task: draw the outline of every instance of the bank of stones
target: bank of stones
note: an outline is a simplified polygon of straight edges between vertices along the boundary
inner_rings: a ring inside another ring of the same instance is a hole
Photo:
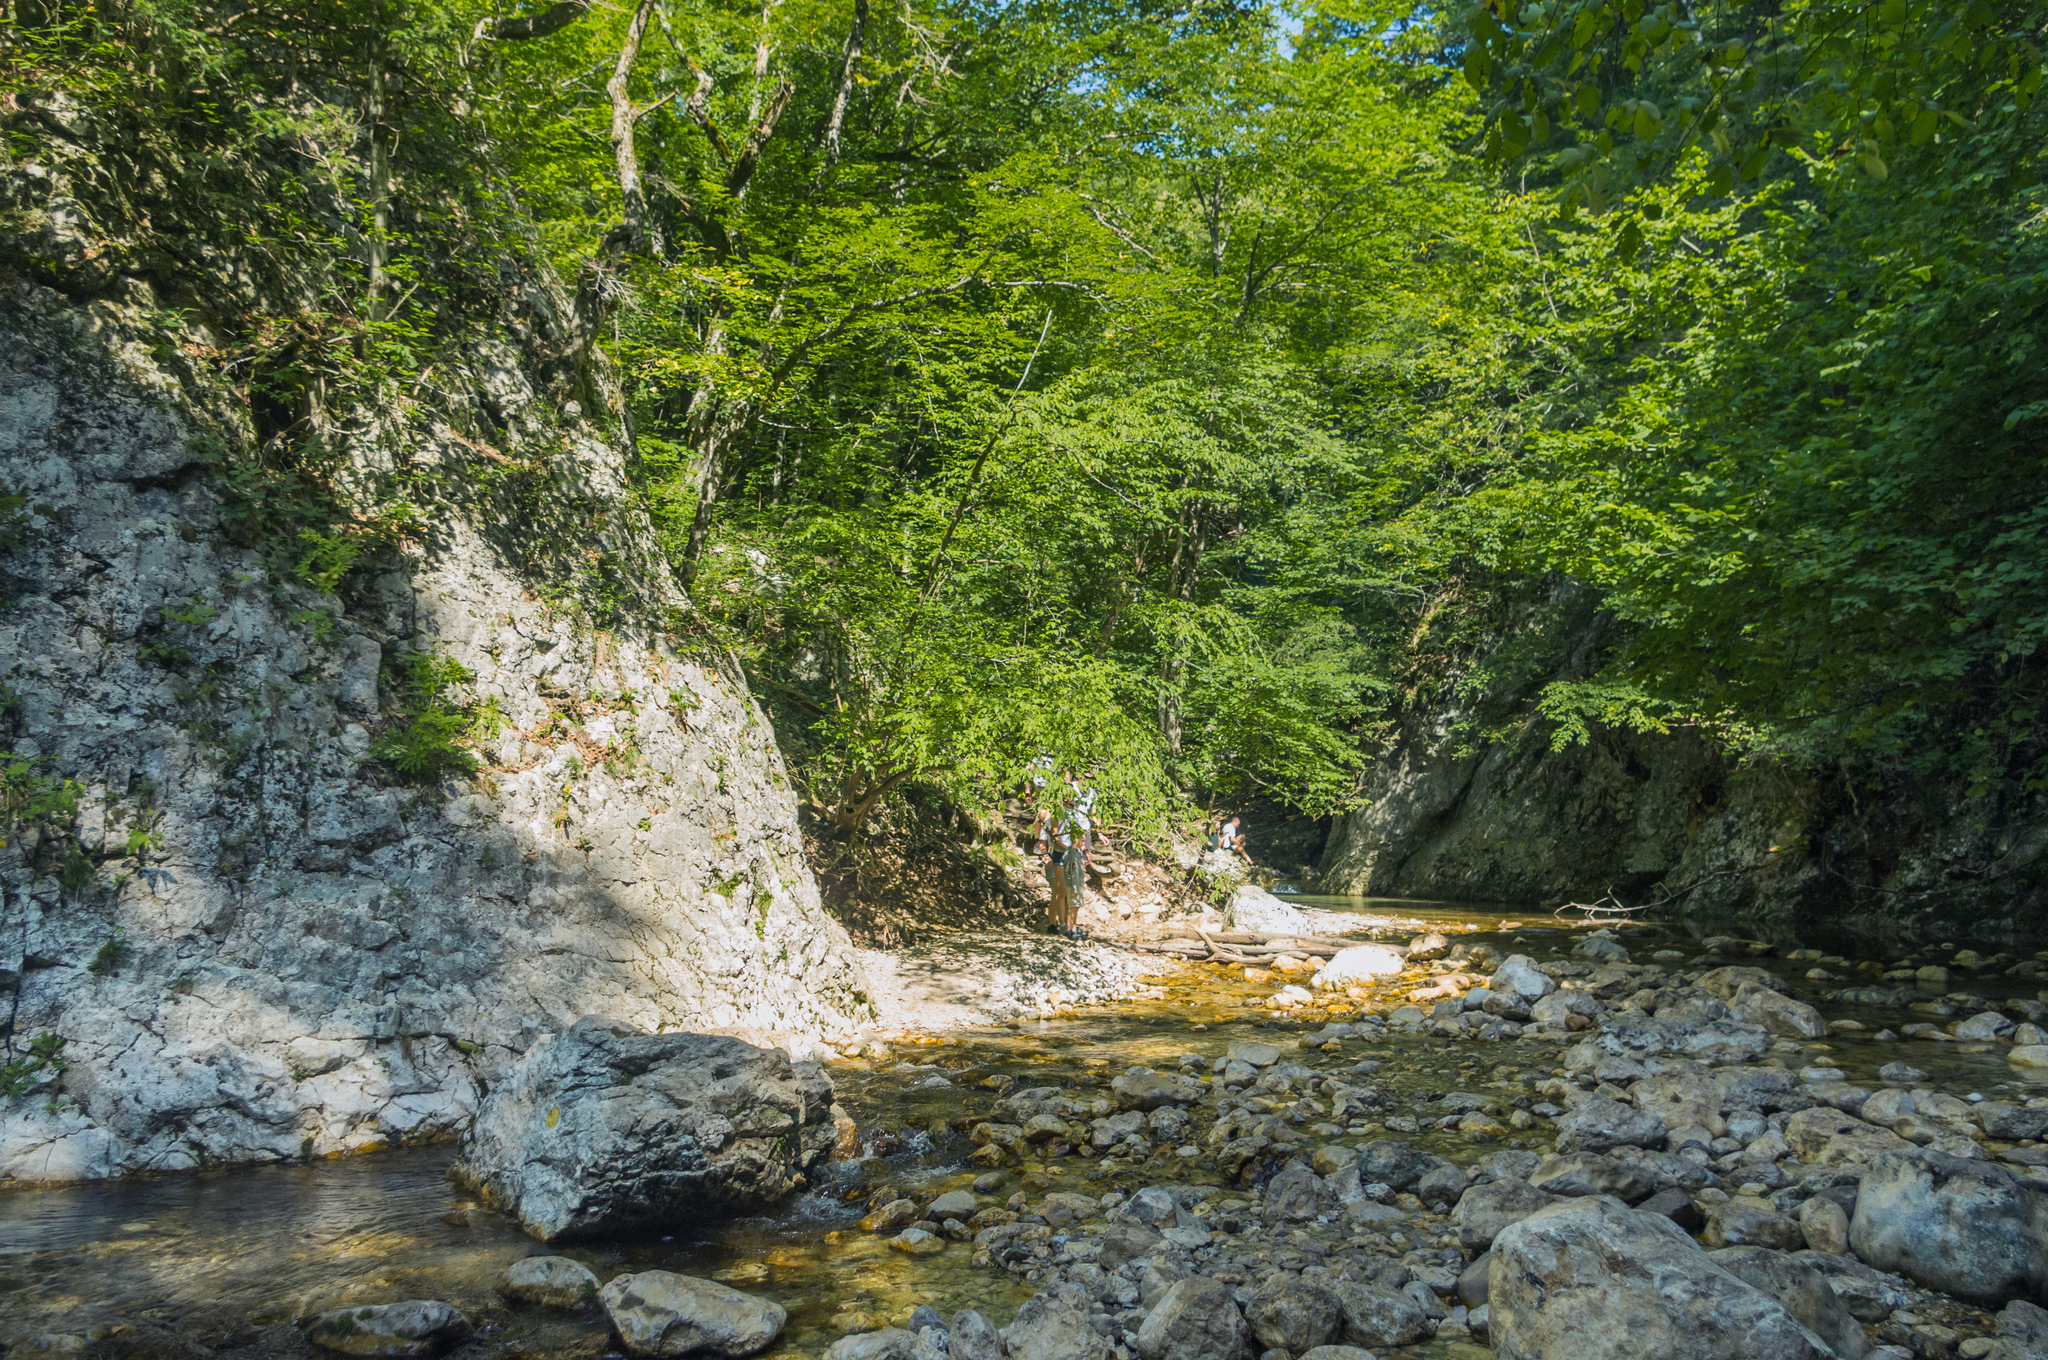
[[[1105,1357],[1191,1355],[1241,1336],[1244,1354],[1298,1360],[1325,1345],[1382,1355],[1429,1341],[1509,1355],[1546,1354],[1557,1345],[1685,1357],[1719,1355],[1696,1324],[1704,1307],[1792,1355],[2001,1357],[2039,1354],[2048,1319],[2033,1303],[2048,1287],[2048,1185],[2033,1169],[2048,1159],[2048,1097],[1957,1098],[1901,1061],[1873,1085],[1852,1084],[1827,1059],[1831,1022],[1749,961],[1667,969],[1603,932],[1553,961],[1432,942],[1388,985],[1325,997],[1315,1024],[1112,1075],[1101,1090],[1019,1086],[966,1124],[979,1177],[973,1189],[876,1192],[864,1228],[936,1234],[982,1266],[1040,1287],[1022,1330],[1084,1322]],[[1500,1063],[1471,1089],[1434,1092],[1428,1109],[1392,1090],[1386,1039],[1403,1032],[1490,1048]],[[1512,1296],[1522,1302],[1496,1315],[1490,1286],[1500,1253],[1566,1243],[1574,1278]],[[2025,1047],[2032,1020],[1959,1005],[1950,1042]],[[1656,1344],[1600,1331],[1605,1314],[1658,1317]],[[1610,1270],[1617,1244],[1648,1252],[1656,1269]],[[1062,1171],[1080,1171],[1101,1193],[1051,1190]],[[1054,1342],[1021,1334],[1008,1353]]]

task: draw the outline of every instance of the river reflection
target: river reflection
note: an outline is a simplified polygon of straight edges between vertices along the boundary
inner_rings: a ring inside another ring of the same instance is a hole
[[[46,1333],[128,1340],[125,1349],[176,1354],[178,1338],[268,1355],[299,1349],[294,1319],[346,1303],[437,1297],[458,1305],[480,1325],[462,1355],[602,1356],[609,1345],[598,1321],[504,1307],[490,1291],[491,1279],[514,1259],[543,1250],[503,1217],[481,1209],[443,1178],[454,1148],[448,1144],[303,1166],[270,1167],[0,1194],[0,1337],[21,1341]],[[1243,1004],[1274,989],[1194,965],[1167,980],[1165,998],[949,1036],[943,1043],[899,1045],[885,1061],[837,1063],[832,1074],[874,1157],[833,1166],[814,1187],[766,1217],[683,1227],[672,1236],[563,1248],[603,1277],[653,1267],[715,1277],[783,1303],[792,1317],[774,1356],[815,1356],[850,1327],[904,1321],[915,1304],[981,1308],[1001,1325],[1031,1291],[1004,1273],[973,1269],[964,1243],[931,1257],[905,1257],[854,1225],[876,1186],[964,1188],[979,1171],[964,1162],[971,1145],[950,1121],[986,1111],[1007,1083],[1095,1088],[1135,1063],[1169,1067],[1184,1053],[1208,1059],[1272,1022],[1266,1011]],[[1749,961],[1769,968],[1831,1020],[1854,1019],[1868,1027],[1804,1046],[1792,1062],[1839,1066],[1851,1081],[1875,1084],[1879,1066],[1903,1057],[1949,1093],[2027,1093],[2000,1046],[1877,1040],[1876,1033],[1922,1015],[1822,1001],[1822,993],[1858,983],[1854,940],[1837,936],[1805,947],[1842,950],[1815,964],[1832,978],[1808,980],[1808,963],[1782,957],[1803,942],[1779,939],[1774,958],[1706,954],[1700,927],[1660,923],[1619,932],[1636,959],[1678,970]],[[1463,1043],[1397,1033],[1356,1053],[1381,1060],[1380,1080],[1411,1110],[1450,1089],[1527,1087],[1553,1074],[1551,1045]],[[1541,960],[1567,955],[1585,930],[1543,914],[1470,904],[1290,896],[1293,903],[1368,917],[1400,916],[1380,937],[1411,934],[1414,922]],[[1064,1188],[1095,1194],[1160,1180],[1205,1178],[1169,1161],[1112,1169],[1075,1156],[1011,1169],[999,1194]],[[2038,982],[1995,967],[1954,977],[1949,986],[1997,1001],[2034,995]],[[1429,1128],[1414,1141],[1464,1163],[1490,1149]],[[1896,950],[1878,956],[1884,963],[1942,957]]]

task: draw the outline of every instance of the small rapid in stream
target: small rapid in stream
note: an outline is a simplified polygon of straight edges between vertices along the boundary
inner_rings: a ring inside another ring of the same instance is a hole
[[[344,1304],[423,1298],[451,1301],[479,1326],[459,1355],[599,1356],[613,1353],[601,1312],[575,1316],[506,1305],[492,1293],[492,1278],[514,1260],[546,1250],[577,1258],[602,1278],[654,1268],[715,1278],[784,1305],[790,1321],[769,1356],[814,1357],[846,1332],[904,1323],[914,1306],[980,1309],[1001,1326],[1043,1285],[972,1263],[973,1244],[954,1242],[933,1256],[905,1255],[857,1225],[879,1186],[928,1194],[969,1185],[987,1169],[970,1164],[966,1123],[1008,1088],[1061,1087],[1085,1094],[1136,1064],[1171,1070],[1187,1054],[1207,1065],[1235,1042],[1262,1038],[1292,1048],[1296,1029],[1319,1027],[1253,1005],[1288,979],[1254,982],[1212,966],[1180,965],[1163,977],[1165,997],[893,1045],[887,1057],[833,1063],[839,1101],[857,1120],[865,1156],[837,1164],[769,1216],[678,1226],[672,1235],[544,1248],[444,1180],[455,1149],[446,1143],[307,1165],[272,1166],[0,1194],[0,1338],[181,1336],[258,1355],[299,1352],[295,1320]],[[1874,961],[1847,936],[1706,950],[1698,926],[1656,922],[1617,932],[1636,961],[1683,972],[1749,961],[1770,968],[1829,1019],[1865,1025],[1799,1046],[1801,1063],[1839,1068],[1850,1082],[1878,1087],[1880,1066],[1902,1059],[1923,1070],[1935,1090],[2022,1102],[2037,1091],[1997,1044],[1876,1038],[1887,1027],[1969,1013],[1971,996],[1996,1004],[2037,992],[2018,955],[1978,971],[1952,969],[1948,992],[1916,992],[1922,1010],[1841,1002],[1839,990],[1877,980],[1868,962],[1913,964],[1950,957],[1953,945],[1893,950]],[[1557,1045],[1442,1039],[1422,1029],[1345,1044],[1341,1062],[1378,1059],[1374,1082],[1394,1098],[1366,1134],[1353,1127],[1337,1143],[1396,1136],[1464,1166],[1501,1147],[1537,1146],[1523,1131],[1481,1142],[1435,1124],[1446,1091],[1489,1092],[1505,1112],[1557,1073]],[[1547,961],[1566,957],[1586,927],[1490,907],[1295,896],[1289,902],[1370,917],[1399,913],[1380,939],[1406,938],[1420,921],[1454,940]],[[1159,1148],[1140,1165],[1069,1156],[1012,1166],[994,1199],[1069,1190],[1096,1197],[1163,1181],[1221,1185],[1221,1174]],[[1416,1357],[1484,1354],[1467,1341],[1428,1341],[1406,1349]],[[1383,1012],[1399,1002],[1392,987],[1366,1004]]]

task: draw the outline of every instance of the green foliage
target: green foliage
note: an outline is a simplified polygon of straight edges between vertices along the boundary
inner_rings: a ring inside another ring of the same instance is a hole
[[[116,929],[100,945],[87,965],[87,971],[96,978],[106,977],[118,969],[129,953],[124,932]]]
[[[386,765],[401,782],[425,785],[452,775],[474,775],[480,766],[469,746],[490,740],[506,725],[494,695],[479,699],[463,697],[462,692],[475,678],[473,673],[453,659],[434,652],[412,652],[395,675],[388,678],[393,694],[389,726],[372,741],[371,756]]]
[[[29,1044],[27,1052],[0,1065],[0,1098],[17,1098],[35,1087],[40,1075],[46,1072],[62,1072],[68,1064],[61,1054],[67,1040],[51,1032],[43,1032]]]

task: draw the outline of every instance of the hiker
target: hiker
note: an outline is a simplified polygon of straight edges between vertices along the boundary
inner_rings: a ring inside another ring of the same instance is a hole
[[[1239,818],[1233,814],[1218,833],[1217,840],[1218,847],[1237,854],[1250,866],[1252,862],[1245,846]]]
[[[1064,799],[1059,812],[1041,806],[1033,824],[1050,892],[1047,910],[1052,932],[1075,937],[1093,826],[1087,814],[1076,807],[1075,802]],[[1070,770],[1066,781],[1069,792],[1080,793]]]

